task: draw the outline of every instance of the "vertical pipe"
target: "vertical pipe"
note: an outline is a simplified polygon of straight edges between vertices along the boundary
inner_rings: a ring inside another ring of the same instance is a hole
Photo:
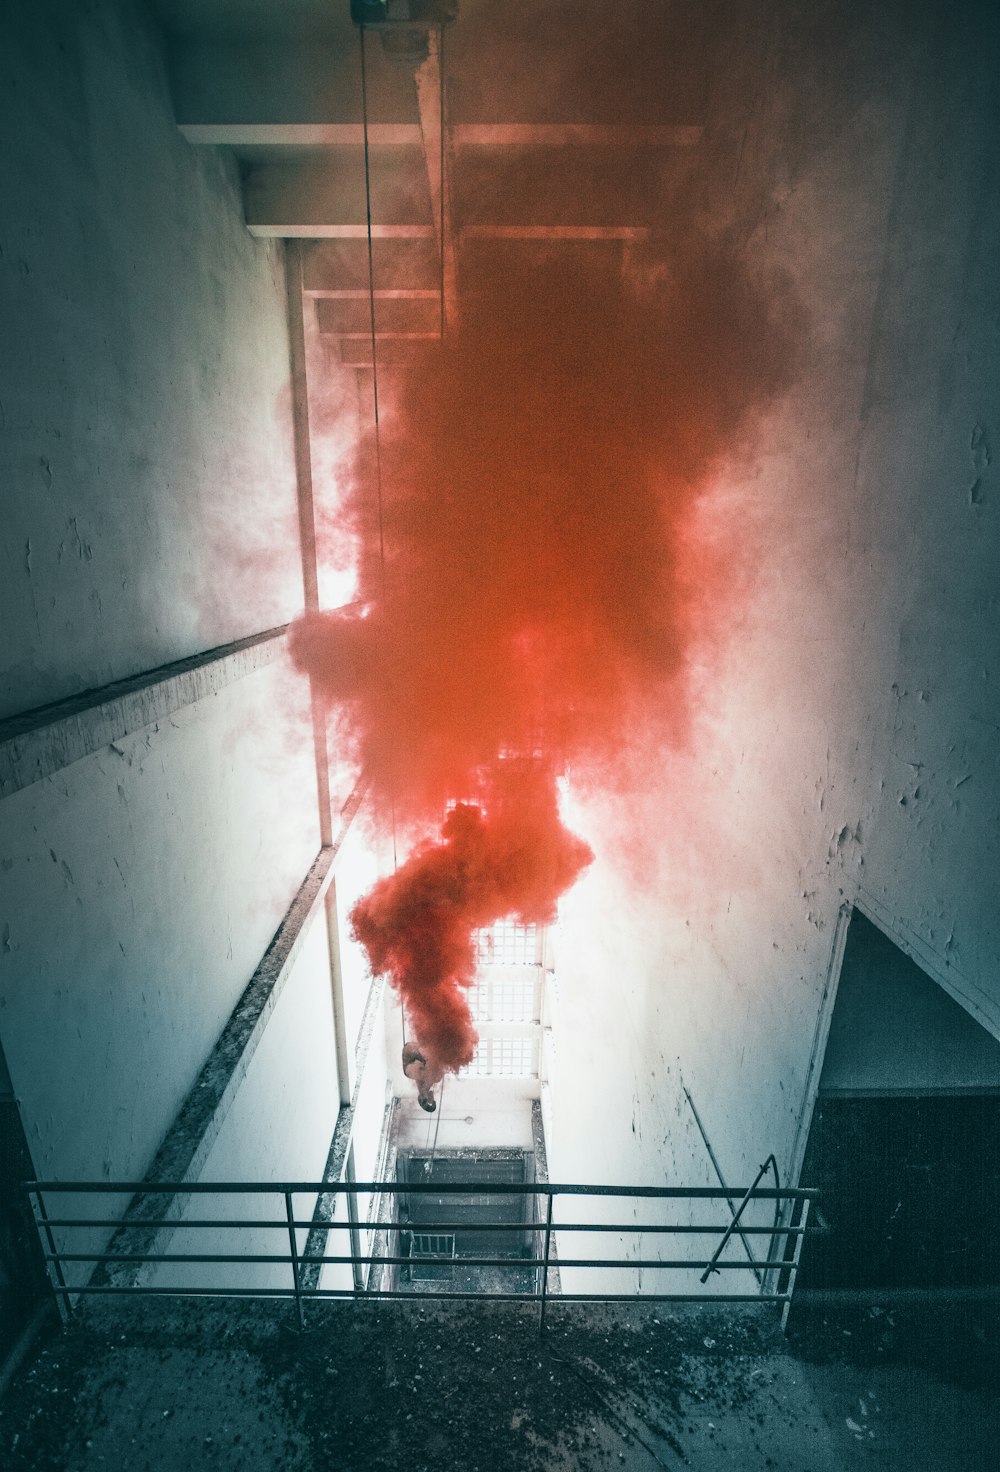
[[[52,1256],[50,1268],[58,1287],[56,1298],[63,1324],[72,1317],[72,1305],[52,1231],[41,1192],[29,1194],[36,1209],[34,1213],[36,1220],[40,1219],[49,1252]]]
[[[544,1241],[543,1263],[540,1302],[539,1331],[540,1336],[544,1334],[547,1299],[547,1285],[550,1255],[553,1211],[554,1192],[550,1189],[547,1199],[546,1221]]]
[[[293,430],[304,603],[307,612],[319,611],[318,555],[312,467],[304,313],[302,250],[300,242],[289,239],[286,243],[286,288]],[[327,714],[314,680],[310,676],[310,692],[321,845],[328,846],[332,843],[333,833],[327,747]]]
[[[345,1164],[345,1178],[347,1207],[350,1226],[349,1233],[352,1257],[356,1258],[361,1255],[361,1245],[357,1204],[355,1159],[353,1141],[349,1148]],[[355,1296],[364,1290],[363,1264],[355,1261],[352,1265]]]
[[[305,338],[302,247],[298,240],[287,240],[285,244],[286,278],[286,303],[289,344],[293,446],[296,473],[304,602],[305,609],[312,611],[319,610],[317,538],[312,467],[306,344]]]
[[[343,980],[343,974],[336,881],[334,876],[328,888],[325,901],[330,976],[340,1105],[344,1108],[351,1106],[354,1081],[351,1068],[352,1061],[348,1045]]]
[[[297,1246],[295,1232],[292,1193],[287,1190],[284,1194],[293,1279],[299,1329],[304,1329],[304,1316]]]

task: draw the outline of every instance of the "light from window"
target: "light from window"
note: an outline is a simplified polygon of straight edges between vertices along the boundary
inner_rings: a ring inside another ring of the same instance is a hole
[[[474,936],[477,964],[481,966],[533,966],[539,963],[539,928],[536,924],[520,925],[509,917],[475,932]]]
[[[536,1037],[522,1038],[489,1037],[480,1039],[470,1064],[462,1070],[460,1076],[477,1077],[511,1077],[524,1078],[536,1076],[538,1071],[537,1047],[538,1041]]]

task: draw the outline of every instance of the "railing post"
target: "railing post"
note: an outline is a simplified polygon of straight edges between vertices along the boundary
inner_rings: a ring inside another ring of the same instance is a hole
[[[64,1324],[72,1317],[72,1304],[45,1207],[43,1194],[39,1192],[29,1193],[37,1207],[37,1219],[40,1220],[51,1257],[51,1265],[58,1287],[56,1297]]]
[[[782,1333],[785,1333],[791,1307],[792,1297],[808,1220],[811,1203],[809,1199],[805,1198],[802,1205],[802,1211],[797,1224],[800,1229],[795,1238],[792,1258],[788,1270],[788,1277],[786,1287],[786,1299],[783,1305],[780,1325]],[[793,1211],[792,1220],[796,1216]],[[778,1280],[780,1283],[780,1270]]]
[[[544,1332],[547,1301],[547,1284],[550,1256],[554,1193],[550,1190],[547,1196],[547,1204],[540,1300],[539,1331],[540,1337]]]
[[[289,1190],[284,1193],[292,1270],[299,1329],[304,1329],[304,1315],[297,1246],[295,1234],[292,1194]]]
[[[360,1258],[362,1247],[357,1206],[356,1177],[353,1142],[347,1154],[343,1184],[346,1190],[346,1207],[350,1226],[348,1236],[351,1246],[351,1254],[353,1258]],[[355,1260],[351,1266],[355,1297],[365,1288],[364,1265]]]

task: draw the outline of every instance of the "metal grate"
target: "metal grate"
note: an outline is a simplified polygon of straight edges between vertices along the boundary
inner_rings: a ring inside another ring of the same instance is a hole
[[[425,1281],[452,1281],[454,1276],[454,1262],[456,1255],[456,1240],[454,1234],[415,1232],[406,1234],[409,1238],[410,1280]]]

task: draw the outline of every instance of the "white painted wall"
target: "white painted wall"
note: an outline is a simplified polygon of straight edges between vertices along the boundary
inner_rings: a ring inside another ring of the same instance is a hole
[[[321,1179],[338,1113],[339,1095],[325,915],[321,911],[315,918],[199,1177],[204,1182],[247,1181],[307,1182]],[[148,1282],[162,1286],[289,1287],[292,1269],[279,1264],[164,1264],[157,1268]],[[288,1254],[288,1232],[250,1229],[205,1231],[195,1228],[176,1232],[169,1249],[172,1253]],[[283,1194],[217,1195],[207,1193],[187,1197],[183,1217],[187,1219],[286,1220]],[[315,1204],[315,1193],[293,1196],[295,1220],[310,1221]],[[297,1249],[305,1251],[306,1229],[297,1232]]]
[[[3,866],[0,876],[0,1028],[36,1169],[42,1177],[131,1179],[143,1174],[282,918],[319,846],[311,746],[307,742],[308,692],[288,667],[277,662],[150,727],[0,802]]]
[[[292,439],[284,273],[281,247],[251,240],[243,224],[237,170],[221,151],[196,151],[175,130],[161,39],[144,8],[127,0],[4,6],[0,27],[3,231],[0,254],[5,351],[0,362],[0,472],[5,494],[0,573],[0,717],[280,624],[301,607],[302,589]],[[36,1166],[41,1175],[125,1178],[143,1173],[273,935],[320,845],[308,701],[300,678],[279,661],[0,803],[0,1030]]]
[[[160,37],[138,3],[39,0],[38,4],[5,6],[0,21],[0,129],[6,141],[0,165],[4,223],[0,271],[5,349],[0,362],[0,475],[5,493],[0,564],[1,718],[285,622],[302,604],[292,451],[283,255],[279,244],[253,241],[245,231],[236,167],[220,150],[195,150],[176,131]]]
[[[364,949],[352,937],[349,916],[354,904],[369,889],[383,871],[381,848],[370,827],[367,809],[363,808],[345,836],[337,857],[334,884],[335,909],[339,935],[339,951],[345,1012],[346,1036],[349,1054],[353,1057],[371,985],[371,975]]]
[[[443,1092],[436,1090],[440,1100],[438,1112],[429,1115],[417,1104],[413,1084],[403,1079],[396,1119],[398,1150],[430,1151],[435,1145],[442,1150],[490,1148],[508,1148],[532,1150],[532,1100],[537,1094],[537,1082],[533,1080],[460,1078],[447,1075]]]
[[[741,161],[729,201],[744,224],[749,260],[791,272],[808,316],[807,352],[795,389],[759,433],[751,464],[725,474],[703,508],[705,533],[743,551],[744,586],[719,640],[696,663],[693,736],[684,752],[648,744],[637,759],[642,801],[602,803],[571,790],[566,812],[599,850],[598,862],[565,901],[559,943],[560,1007],[549,1146],[552,1179],[715,1183],[681,1086],[690,1088],[728,1180],[742,1185],[772,1149],[786,1175],[805,1097],[809,1056],[841,905],[858,897],[921,946],[936,975],[995,1033],[1000,1033],[997,903],[1000,708],[994,667],[1000,642],[997,411],[1000,362],[997,239],[996,35],[959,13],[936,33],[880,13],[879,28],[805,31],[786,17],[762,98],[763,58],[742,34],[721,65],[707,127],[718,168]]]

